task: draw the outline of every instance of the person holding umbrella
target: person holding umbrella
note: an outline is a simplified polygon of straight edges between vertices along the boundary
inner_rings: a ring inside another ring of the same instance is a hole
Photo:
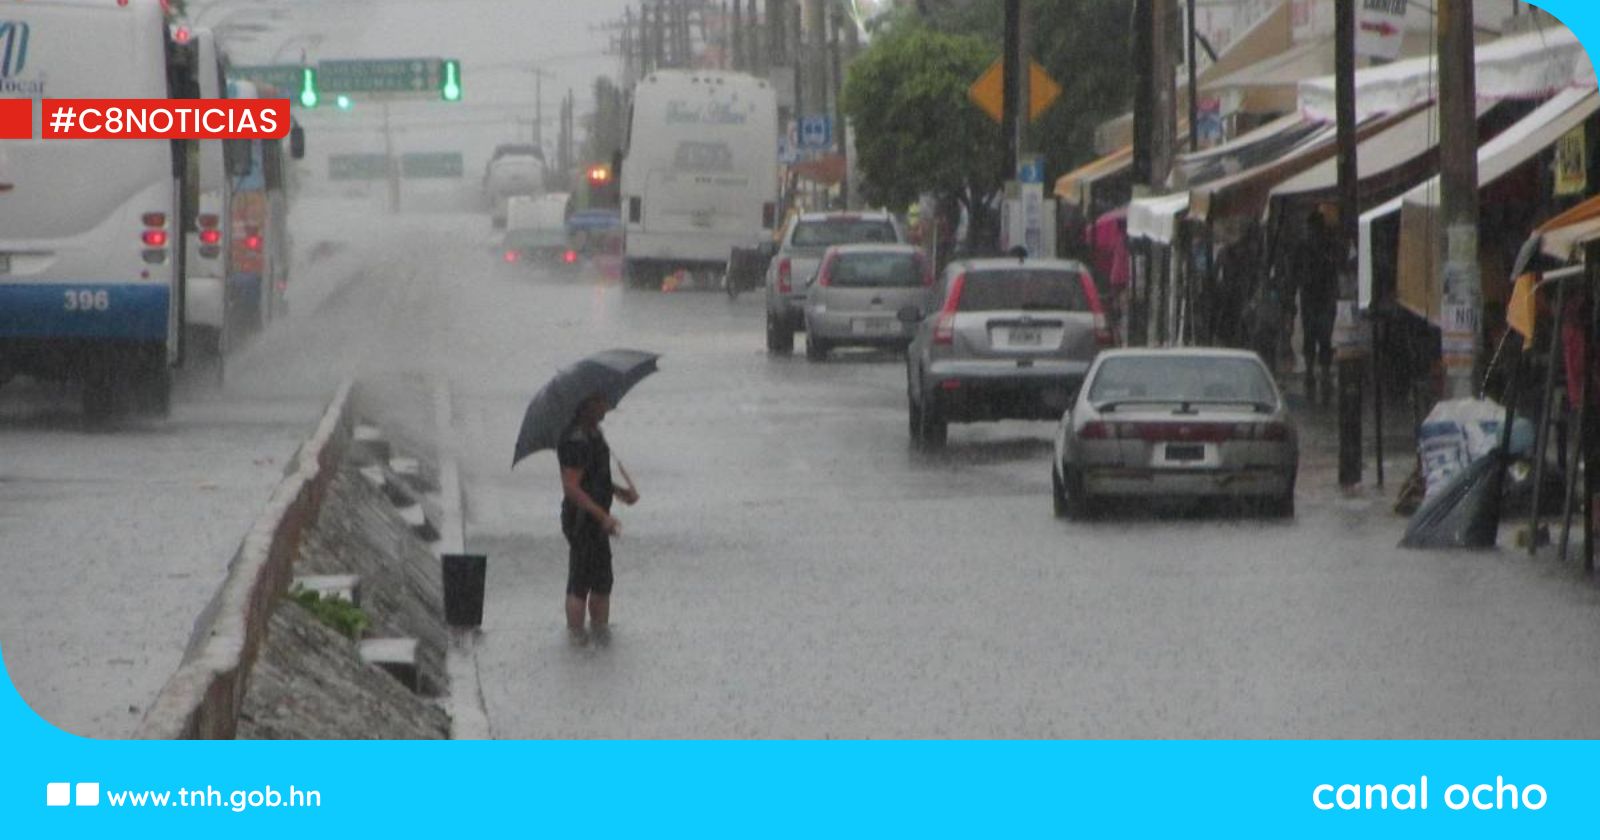
[[[625,486],[615,487],[610,468],[611,452],[599,425],[611,407],[605,395],[597,393],[584,400],[557,449],[563,495],[561,514],[562,531],[569,543],[569,571],[566,589],[566,615],[569,634],[580,643],[585,640],[584,621],[587,607],[591,635],[598,641],[607,641],[609,630],[609,596],[614,582],[610,538],[620,534],[620,521],[610,514],[614,497],[631,506],[639,500],[639,494],[624,470]]]
[[[657,354],[619,349],[594,354],[562,370],[537,393],[527,408],[514,453],[513,465],[533,452],[553,448],[557,453],[562,483],[561,528],[569,544],[569,570],[565,601],[566,623],[572,640],[580,645],[588,640],[584,625],[587,612],[590,634],[603,644],[609,637],[609,597],[614,583],[610,539],[620,533],[620,522],[610,513],[614,498],[632,506],[640,496],[625,468],[617,462],[626,486],[618,487],[612,482],[610,450],[599,423],[633,386],[656,370]]]

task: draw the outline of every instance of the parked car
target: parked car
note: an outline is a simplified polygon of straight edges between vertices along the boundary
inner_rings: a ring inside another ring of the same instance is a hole
[[[860,243],[903,243],[906,239],[892,216],[884,212],[850,212],[846,213],[803,213],[793,217],[781,237],[778,251],[772,260],[766,275],[766,341],[768,352],[785,355],[793,352],[794,334],[804,328],[808,280],[815,274],[826,248],[837,245]]]
[[[1115,349],[1098,356],[1071,410],[1063,415],[1058,430],[1052,474],[1056,515],[1077,518],[1090,513],[1099,499],[1123,497],[1217,497],[1259,501],[1272,516],[1293,517],[1298,463],[1298,434],[1271,374],[1255,353],[1230,349],[1178,348],[1170,349]]]
[[[949,265],[935,294],[940,307],[930,314],[912,306],[898,312],[899,318],[916,330],[906,358],[910,432],[914,442],[930,449],[944,446],[949,423],[1018,419],[1057,419],[1068,405],[1100,349],[1112,345],[1112,334],[1088,268],[1072,260],[1012,258],[969,259]]]
[[[813,280],[808,284],[804,318],[807,335],[806,352],[808,360],[822,361],[833,348],[844,345],[904,348],[911,342],[912,329],[898,319],[898,311],[906,307],[929,309],[933,274],[926,257],[912,245],[838,245],[827,250]]]

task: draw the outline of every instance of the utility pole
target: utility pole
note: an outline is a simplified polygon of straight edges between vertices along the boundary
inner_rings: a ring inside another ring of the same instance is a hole
[[[1197,72],[1197,37],[1196,0],[1187,0],[1186,16],[1187,20],[1187,44],[1186,57],[1188,89],[1189,148],[1190,153],[1199,151],[1199,114]]]
[[[1356,0],[1337,0],[1335,41],[1337,174],[1339,203],[1338,252],[1339,311],[1336,317],[1336,335],[1344,340],[1337,342],[1339,441],[1338,448],[1338,479],[1341,486],[1348,488],[1360,484],[1362,477],[1362,409],[1365,374],[1364,343],[1352,340],[1357,327],[1356,303],[1358,295],[1354,256],[1357,251],[1359,200],[1355,90]],[[1309,372],[1317,360],[1307,357],[1305,363]]]
[[[842,162],[846,158],[845,116],[842,107],[843,66],[841,52],[841,9],[836,3],[829,3],[827,9],[831,91],[833,126],[833,138],[836,152]],[[849,207],[849,192],[848,173],[846,172],[839,185],[841,209]]]
[[[727,39],[731,56],[731,68],[738,73],[747,70],[746,60],[743,54],[744,31],[742,5],[742,0],[733,0],[731,12],[731,27],[727,27],[729,10],[726,0],[723,2],[724,24],[729,34]]]
[[[1441,209],[1447,244],[1442,279],[1442,352],[1445,371],[1445,398],[1464,398],[1474,396],[1481,366],[1480,352],[1482,293],[1478,251],[1479,225],[1474,41],[1472,3],[1438,3],[1438,37]]]
[[[797,121],[805,115],[805,91],[802,52],[802,10],[798,2],[790,2],[789,7],[791,13],[789,23],[788,54],[794,73],[794,119]]]
[[[542,112],[542,80],[544,72],[536,66],[534,72],[536,83],[536,98],[534,122],[534,143],[543,155]]]
[[[1021,20],[1021,0],[1004,0],[1004,35],[1002,77],[1003,81],[1002,114],[999,139],[1002,151],[1002,160],[999,176],[1002,184],[1015,180],[1017,167],[1019,112],[1023,106],[1020,100]],[[997,245],[999,226],[996,225]]]
[[[758,16],[757,0],[748,0],[748,7],[745,19],[747,28],[743,40],[746,55],[747,71],[755,75],[766,76],[766,59],[764,55],[764,40],[762,36],[761,22]]]

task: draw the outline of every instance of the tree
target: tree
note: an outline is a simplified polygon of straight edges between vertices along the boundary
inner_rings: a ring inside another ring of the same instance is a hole
[[[1134,0],[1029,0],[1032,17],[1030,53],[1063,88],[1062,97],[1028,130],[1028,144],[1046,154],[1049,171],[1057,174],[1094,159],[1094,131],[1099,124],[1131,109],[1134,89],[1132,42]],[[920,13],[920,23],[942,32],[972,34],[996,45],[997,51],[1003,32],[1003,0],[940,0],[927,3]]]
[[[976,37],[941,33],[902,15],[879,32],[870,49],[852,64],[843,90],[842,107],[856,133],[856,149],[863,196],[871,203],[903,209],[924,193],[933,193],[942,203],[957,202],[969,215],[968,244],[976,244],[991,230],[989,204],[1001,187],[998,172],[1001,156],[995,124],[967,99],[967,89],[997,56],[997,45]]]

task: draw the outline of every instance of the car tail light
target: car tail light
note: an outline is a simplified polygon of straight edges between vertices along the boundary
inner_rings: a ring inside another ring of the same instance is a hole
[[[141,238],[143,242],[147,247],[154,248],[161,248],[166,246],[168,239],[168,235],[165,230],[157,229],[143,231]]]
[[[568,264],[572,264],[576,263],[578,259],[577,251],[569,249],[564,252],[562,258],[564,263]]]
[[[1085,440],[1102,440],[1114,437],[1114,432],[1107,423],[1099,421],[1092,421],[1085,424],[1079,432],[1079,438]]]
[[[956,276],[952,281],[950,290],[944,305],[936,321],[932,338],[934,344],[945,345],[953,344],[954,338],[954,324],[961,296],[964,290],[966,276],[964,273]]]
[[[786,257],[779,260],[777,271],[777,276],[776,285],[779,293],[787,294],[791,292],[792,288],[792,263],[790,259]]]
[[[508,250],[504,252],[503,258],[506,263],[516,263],[519,258],[518,252],[514,250]]]
[[[1115,337],[1113,332],[1110,328],[1109,322],[1104,312],[1094,312],[1094,335],[1097,346],[1103,348],[1112,347],[1115,343]]]

